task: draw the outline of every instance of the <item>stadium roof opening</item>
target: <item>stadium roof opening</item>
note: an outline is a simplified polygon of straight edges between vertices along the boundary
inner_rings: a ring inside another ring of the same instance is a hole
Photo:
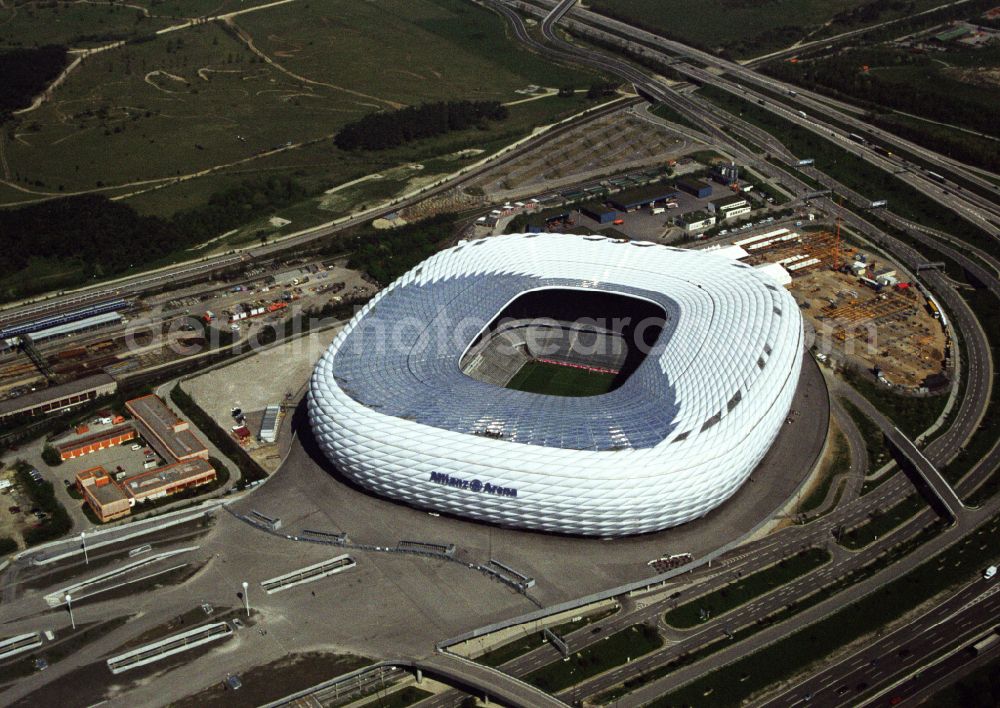
[[[507,303],[469,345],[460,359],[461,371],[474,379],[498,386],[541,394],[572,396],[599,395],[619,388],[633,374],[656,344],[665,324],[666,312],[652,301],[605,291],[551,287],[523,292]]]

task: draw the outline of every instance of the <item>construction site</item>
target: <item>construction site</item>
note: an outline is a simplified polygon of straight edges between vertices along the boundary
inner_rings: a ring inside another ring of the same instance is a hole
[[[934,390],[946,384],[951,352],[947,321],[935,300],[914,280],[897,266],[843,242],[837,232],[821,229],[799,232],[788,227],[734,241],[723,250],[730,256],[754,266],[780,266],[779,273],[798,302],[806,319],[816,332],[816,347],[822,357],[831,356],[843,363],[872,371],[884,384],[915,390]]]

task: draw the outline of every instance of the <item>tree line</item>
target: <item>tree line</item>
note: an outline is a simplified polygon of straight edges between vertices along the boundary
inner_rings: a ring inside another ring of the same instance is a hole
[[[381,285],[385,286],[442,248],[451,237],[456,220],[455,215],[449,213],[435,216],[404,226],[388,230],[376,230],[369,227],[355,237],[352,254],[347,267],[364,271]]]
[[[3,114],[28,106],[33,98],[44,90],[48,84],[56,78],[66,65],[67,48],[59,45],[47,45],[37,48],[17,49],[0,53],[0,122],[3,122]]]
[[[765,66],[766,74],[810,88],[858,100],[871,107],[886,107],[947,123],[956,124],[991,135],[1000,135],[995,115],[990,105],[992,98],[985,89],[977,94],[976,89],[942,74],[937,58],[886,48],[867,48],[847,51],[832,56],[792,64],[778,60]],[[904,73],[892,72],[881,75],[880,68],[903,69]],[[924,79],[915,79],[916,72],[920,72]]]
[[[508,109],[496,101],[462,101],[428,103],[396,110],[370,114],[352,123],[346,125],[335,135],[335,143],[341,150],[382,150],[396,147],[418,140],[476,127],[483,128],[490,121],[501,121],[507,119]]]
[[[0,272],[16,272],[29,266],[33,259],[45,259],[58,262],[76,259],[82,266],[81,279],[116,275],[137,266],[150,263],[196,245],[258,217],[306,198],[310,193],[292,178],[274,176],[249,180],[212,195],[207,204],[177,213],[169,218],[139,215],[131,206],[113,201],[102,195],[83,195],[51,200],[10,210],[0,210]],[[7,292],[7,297],[20,294]]]

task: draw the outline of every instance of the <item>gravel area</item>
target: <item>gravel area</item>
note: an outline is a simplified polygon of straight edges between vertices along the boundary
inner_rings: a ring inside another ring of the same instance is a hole
[[[318,332],[314,332],[288,343],[268,349],[229,365],[187,380],[182,385],[200,407],[227,429],[233,424],[230,412],[233,407],[241,407],[246,414],[262,411],[268,404],[281,404],[287,396],[294,398],[307,382],[318,359],[331,343],[341,327],[337,326]]]

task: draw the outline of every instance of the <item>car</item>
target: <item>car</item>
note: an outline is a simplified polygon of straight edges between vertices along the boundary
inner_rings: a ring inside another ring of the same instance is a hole
[[[225,682],[228,688],[232,690],[237,690],[242,687],[242,683],[239,677],[235,675],[228,675]]]
[[[138,444],[135,444],[130,447],[131,452],[132,451],[138,451],[142,449],[142,446]]]

